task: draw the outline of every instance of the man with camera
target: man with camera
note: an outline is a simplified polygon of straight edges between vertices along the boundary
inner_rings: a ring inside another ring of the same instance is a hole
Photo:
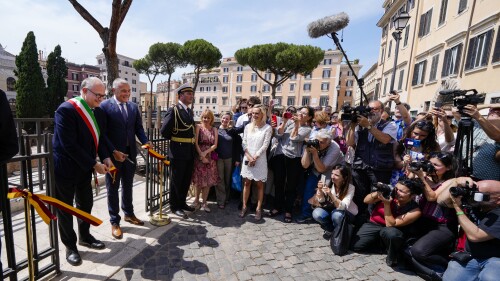
[[[301,160],[302,167],[307,170],[307,175],[301,208],[301,214],[295,221],[299,223],[302,223],[312,219],[312,209],[308,201],[315,193],[315,189],[322,175],[324,175],[324,179],[330,179],[330,175],[334,166],[342,162],[343,160],[343,155],[337,143],[332,141],[332,136],[327,129],[321,129],[316,133],[314,138],[307,141]]]
[[[443,276],[443,280],[498,280],[500,273],[500,181],[485,180],[475,183],[471,178],[463,177],[461,178],[453,179],[445,183],[447,186],[451,186],[449,199],[451,199],[452,205],[456,212],[461,229],[464,231],[467,238],[465,245],[465,251],[457,252],[451,254],[452,260],[449,262],[448,267]],[[442,193],[438,200],[445,201],[448,196],[446,193]],[[464,206],[468,206],[465,210]]]
[[[376,100],[369,103],[370,112],[366,113],[367,109],[356,115],[350,125],[346,138],[347,145],[353,147],[355,150],[354,158],[352,163],[353,171],[353,183],[356,188],[354,201],[360,208],[360,213],[366,210],[366,206],[363,202],[364,197],[368,194],[372,185],[378,182],[389,183],[394,165],[394,150],[393,145],[397,137],[397,129],[396,124],[392,121],[385,121],[380,118],[384,108],[381,101]]]

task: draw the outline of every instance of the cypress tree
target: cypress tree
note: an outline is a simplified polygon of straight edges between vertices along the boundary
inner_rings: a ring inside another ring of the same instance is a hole
[[[42,118],[46,111],[45,106],[45,84],[38,60],[37,48],[34,34],[31,30],[27,35],[22,47],[20,54],[17,56],[15,61],[17,69],[14,74],[19,78],[16,82],[15,87],[17,93],[16,102],[16,114],[18,118]],[[24,129],[31,133],[34,129],[34,123],[25,123]]]
[[[58,44],[53,51],[49,54],[47,62],[47,72],[48,76],[47,83],[47,100],[46,98],[47,106],[47,113],[50,117],[54,117],[55,111],[62,102],[64,102],[64,98],[67,93],[67,82],[64,80],[67,76],[67,68],[65,60],[61,55],[61,48]]]

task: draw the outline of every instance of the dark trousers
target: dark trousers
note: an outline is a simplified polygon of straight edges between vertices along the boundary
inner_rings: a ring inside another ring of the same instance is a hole
[[[170,193],[170,203],[172,212],[180,210],[186,206],[186,197],[191,183],[191,179],[194,166],[194,159],[183,159],[171,158],[171,165],[172,179]]]
[[[394,227],[388,227],[370,222],[364,223],[354,237],[353,246],[353,250],[356,252],[368,252],[376,250],[379,246],[381,241],[384,244],[387,251],[387,259],[391,261],[397,261],[401,253],[402,248],[405,241],[404,234],[402,231]]]
[[[56,198],[69,205],[73,206],[73,199],[75,202],[75,207],[90,214],[93,206],[93,198],[91,182],[91,175],[86,179],[79,183],[72,183],[56,178]],[[61,240],[68,249],[77,250],[76,244],[77,242],[77,237],[73,227],[73,215],[57,209],[58,226]],[[90,224],[80,219],[77,219],[79,236],[81,240],[88,240],[90,237]]]
[[[353,200],[358,207],[360,215],[365,212],[367,208],[367,206],[363,201],[366,195],[371,192],[371,189],[374,183],[380,182],[389,184],[392,175],[392,171],[376,171],[370,168],[369,166],[364,169],[358,169],[356,168],[352,169],[352,180],[355,187],[355,192]]]
[[[301,158],[299,157],[293,158],[289,158],[282,154],[273,157],[272,164],[274,174],[275,196],[275,204],[274,208],[279,211],[284,211],[288,213],[292,213],[294,201],[296,196],[297,185],[302,175],[303,177],[303,170],[300,162]]]
[[[451,246],[456,237],[455,235],[446,224],[440,224],[434,223],[429,227],[425,227],[427,233],[421,237],[412,245],[411,250],[412,257],[416,259],[417,261],[429,266],[433,266],[437,265],[446,268],[448,261],[446,257],[450,252]],[[419,226],[423,226],[420,223]]]
[[[115,167],[117,168],[117,172],[114,181],[110,174],[106,174],[107,201],[111,224],[120,224],[121,218],[119,214],[120,210],[119,205],[120,201],[119,196],[120,181],[121,183],[121,208],[123,211],[125,216],[134,216],[133,201],[133,181],[136,165],[126,160],[123,162],[114,162]]]

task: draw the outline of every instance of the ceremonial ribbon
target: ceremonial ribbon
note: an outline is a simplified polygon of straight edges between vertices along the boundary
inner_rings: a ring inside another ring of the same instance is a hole
[[[151,145],[147,144],[146,144],[142,146],[142,148],[147,149],[149,155],[161,161],[166,165],[170,165],[170,162],[167,158],[166,160],[166,156],[163,155],[152,149]]]
[[[46,224],[49,224],[51,220],[57,219],[55,215],[53,215],[44,203],[51,205],[63,211],[79,218],[87,222],[92,225],[97,226],[103,223],[102,221],[88,213],[67,204],[49,196],[38,194],[34,194],[30,192],[25,190],[21,190],[14,188],[9,188],[8,198],[11,199],[22,197],[28,200],[29,204],[33,206],[39,215]]]
[[[115,183],[115,181],[116,175],[118,171],[116,167],[114,166],[112,166],[109,170],[108,172],[110,175],[113,181],[111,182]]]

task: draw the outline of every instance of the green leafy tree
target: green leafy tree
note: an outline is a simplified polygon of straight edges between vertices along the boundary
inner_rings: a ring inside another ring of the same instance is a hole
[[[157,43],[151,46],[150,50],[159,61],[162,69],[162,74],[168,75],[167,86],[167,108],[169,107],[170,95],[171,77],[172,75],[178,67],[185,67],[187,64],[185,60],[181,57],[180,52],[182,45],[176,43],[171,42],[167,43]]]
[[[27,35],[20,52],[15,61],[17,70],[13,71],[18,78],[16,82],[15,87],[17,93],[16,100],[16,114],[18,118],[42,118],[45,112],[45,83],[38,60],[38,55],[34,32],[30,31]],[[34,124],[28,121],[23,128],[31,133],[34,129]]]
[[[47,81],[47,96],[46,100],[47,104],[46,109],[47,109],[47,113],[50,117],[54,117],[54,114],[59,105],[64,102],[64,98],[67,93],[67,82],[64,80],[67,76],[67,68],[65,60],[61,55],[61,48],[58,44],[53,51],[49,55],[47,61],[47,72],[48,76]]]
[[[117,35],[120,28],[128,12],[133,0],[112,0],[112,12],[109,27],[104,27],[76,0],[67,0],[72,4],[74,8],[81,16],[85,20],[97,31],[103,43],[103,47],[102,50],[106,60],[107,73],[108,81],[107,85],[108,91],[108,95],[111,96],[112,82],[119,77],[118,70],[118,59],[116,51]]]
[[[269,44],[255,45],[251,47],[238,50],[234,55],[239,64],[250,66],[253,71],[266,83],[270,85],[272,98],[275,99],[276,88],[282,84],[288,79],[295,74],[306,74],[312,72],[324,58],[324,51],[317,47],[306,45],[297,45],[284,43],[280,42],[275,44]],[[264,78],[261,73],[268,71],[272,73],[273,80]]]
[[[151,113],[153,109],[152,107],[153,103],[153,84],[156,77],[160,74],[162,74],[161,64],[159,60],[157,55],[158,55],[156,51],[151,50],[155,48],[153,44],[150,48],[149,53],[143,58],[137,60],[133,63],[133,67],[137,70],[138,73],[146,75],[150,83],[150,102],[147,109],[147,128],[152,128],[152,122]]]
[[[203,39],[195,39],[186,41],[180,51],[181,58],[190,65],[194,67],[194,83],[193,88],[195,92],[199,81],[200,72],[204,69],[209,70],[220,65],[222,57],[220,50],[209,42]],[[192,108],[194,108],[194,99],[193,101]]]

